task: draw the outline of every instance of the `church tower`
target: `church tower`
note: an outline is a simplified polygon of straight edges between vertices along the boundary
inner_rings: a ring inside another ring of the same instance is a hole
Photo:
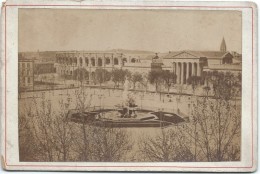
[[[223,37],[220,48],[221,53],[222,52],[226,52],[227,48],[226,50],[226,45],[224,37]]]

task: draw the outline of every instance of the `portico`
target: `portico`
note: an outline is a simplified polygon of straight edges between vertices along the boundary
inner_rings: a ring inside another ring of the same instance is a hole
[[[200,76],[201,74],[202,69],[200,63],[198,62],[187,62],[175,61],[171,64],[173,64],[173,71],[177,76],[177,84],[187,84],[188,79],[192,76]]]
[[[173,71],[177,76],[177,84],[187,84],[188,80],[191,76],[200,76],[202,71],[202,66],[199,58],[185,52],[181,52],[183,53],[178,54],[172,58],[172,61]]]

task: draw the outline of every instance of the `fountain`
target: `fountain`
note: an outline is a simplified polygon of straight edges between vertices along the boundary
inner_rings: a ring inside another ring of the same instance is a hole
[[[164,112],[161,110],[156,111],[150,110],[140,109],[136,103],[136,97],[134,93],[130,90],[130,86],[129,79],[126,77],[123,87],[122,99],[119,105],[115,105],[114,108],[110,108],[96,109],[95,108],[91,111],[86,112],[82,113],[72,112],[68,114],[71,121],[76,122],[82,123],[82,121],[90,124],[94,124],[98,126],[126,127],[163,127],[178,123],[184,121],[184,119],[177,115],[173,113],[168,112]]]
[[[133,93],[129,91],[130,86],[128,78],[126,77],[124,84],[124,88],[122,96],[123,100],[122,105],[123,107],[121,111],[121,117],[124,118],[130,118],[134,117],[134,119],[137,115],[136,116],[137,105],[135,103],[135,97]]]

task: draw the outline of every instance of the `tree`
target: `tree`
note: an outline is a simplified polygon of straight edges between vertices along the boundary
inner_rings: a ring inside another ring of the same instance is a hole
[[[91,154],[91,150],[90,145],[91,137],[89,136],[89,132],[93,131],[91,129],[92,127],[87,124],[91,119],[91,114],[89,114],[91,108],[92,94],[87,93],[82,86],[80,89],[75,91],[76,101],[76,108],[77,112],[81,117],[82,118],[80,130],[78,130],[79,134],[78,138],[75,139],[76,152],[77,151],[78,152],[79,160],[84,161],[88,161],[90,158]]]
[[[74,70],[72,76],[72,77],[74,80],[78,80],[81,84],[81,86],[83,82],[88,79],[88,76],[89,72],[84,68],[78,68]]]
[[[112,74],[112,80],[114,83],[114,87],[119,87],[119,84],[121,79],[121,75],[122,71],[119,69],[113,69]]]
[[[241,79],[241,74],[238,74],[236,77],[233,73],[229,72],[223,73],[225,72],[220,72],[214,71],[212,75],[212,80],[211,80],[213,87],[214,97],[218,99],[228,100],[235,97],[241,93],[242,86],[241,83],[242,77]]]
[[[162,81],[162,71],[150,71],[148,77],[150,83],[155,85],[156,91],[157,93],[160,85],[161,85]]]
[[[111,76],[110,72],[108,72],[108,71],[104,69],[99,68],[95,70],[95,79],[100,85],[101,87],[101,84],[110,80]]]
[[[27,162],[36,161],[39,159],[37,157],[39,154],[37,150],[37,142],[34,137],[33,134],[32,124],[31,124],[30,120],[33,116],[33,114],[31,108],[32,107],[29,107],[25,106],[25,113],[22,113],[22,108],[19,108],[18,124],[19,142],[19,160],[23,162]]]
[[[70,99],[71,98],[67,98],[67,100],[60,100],[59,103],[60,111],[59,111],[54,119],[54,130],[55,146],[58,153],[58,161],[62,161],[65,162],[71,159],[70,156],[71,149],[72,143],[74,139],[75,135],[74,136],[73,126],[67,118],[67,115],[69,111]]]
[[[163,70],[162,73],[162,78],[164,81],[164,82],[167,87],[168,95],[169,93],[170,88],[174,83],[175,85],[177,77],[176,74],[174,72],[166,71],[168,70]]]
[[[212,77],[212,73],[211,72],[207,72],[203,71],[202,73],[201,80],[205,86],[204,85],[203,89],[206,93],[207,98],[208,96],[208,95],[211,89],[210,86],[211,79]]]
[[[139,152],[142,157],[143,160],[146,161],[157,162],[184,161],[188,162],[189,161],[193,161],[193,155],[190,149],[190,145],[186,140],[179,132],[177,127],[167,130],[161,129],[161,130],[160,134],[159,134],[154,137],[148,135],[144,135],[140,137],[138,146],[139,148]]]
[[[141,74],[137,72],[136,72],[132,75],[131,80],[133,84],[133,89],[135,89],[136,85],[136,83],[142,83],[143,79],[142,74]]]
[[[106,162],[113,162],[124,161],[128,153],[131,152],[133,144],[131,140],[131,135],[126,129],[118,128],[114,128],[107,125],[101,125],[103,126],[99,126],[93,127],[92,134],[92,141],[91,143],[93,148],[92,159],[93,161]]]
[[[201,81],[201,78],[198,76],[190,76],[187,81],[189,85],[193,86],[192,87],[193,93],[194,95],[195,93],[196,88],[200,85]]]
[[[115,84],[114,87],[119,87],[120,82],[122,85],[125,81],[126,77],[130,78],[131,77],[131,73],[127,70],[119,69],[113,69],[112,73],[111,77],[112,75],[112,80],[114,83]]]
[[[183,129],[179,129],[181,133],[187,136],[187,139],[193,139],[194,145],[195,161],[199,160],[200,161],[223,161],[232,160],[232,161],[240,159],[240,151],[238,147],[240,147],[241,116],[241,111],[236,109],[233,102],[231,100],[215,99],[208,99],[205,97],[198,99],[197,103],[194,108],[191,123],[184,125]],[[201,150],[201,157],[198,156],[197,149]],[[238,149],[237,153],[235,155],[233,149]],[[231,155],[233,157],[231,160]]]
[[[40,102],[35,99],[34,100],[35,113],[32,114],[34,114],[32,119],[31,119],[33,126],[33,130],[34,134],[33,135],[36,141],[37,141],[38,147],[37,151],[41,154],[42,158],[41,157],[40,161],[53,161],[57,160],[57,154],[55,148],[54,127],[53,120],[55,117],[51,102],[45,98],[45,94],[43,93],[41,99],[40,97]]]
[[[143,79],[141,83],[145,89],[145,91],[146,93],[148,89],[149,81],[148,74],[146,73],[145,72],[142,76]]]

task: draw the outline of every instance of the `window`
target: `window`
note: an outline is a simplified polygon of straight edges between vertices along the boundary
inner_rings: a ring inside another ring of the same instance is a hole
[[[30,63],[27,63],[27,68],[30,68]]]
[[[30,83],[31,83],[31,81],[30,77],[28,77],[27,82]]]

